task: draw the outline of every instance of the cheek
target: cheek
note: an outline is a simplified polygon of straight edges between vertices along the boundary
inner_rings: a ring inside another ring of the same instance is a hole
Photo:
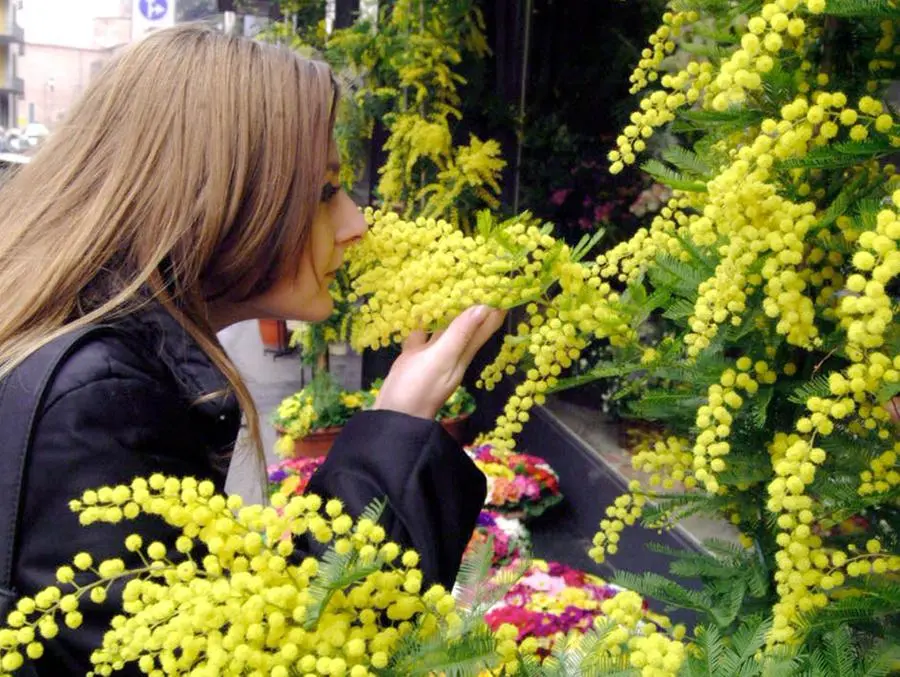
[[[313,269],[319,276],[323,276],[330,270],[335,244],[334,234],[328,216],[327,210],[321,208],[314,224],[308,248]]]

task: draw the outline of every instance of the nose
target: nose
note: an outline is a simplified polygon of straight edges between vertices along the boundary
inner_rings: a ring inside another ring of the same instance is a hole
[[[336,244],[347,246],[361,239],[368,230],[368,226],[360,209],[345,192],[341,191],[336,197],[340,202],[336,215],[338,224],[336,230]]]

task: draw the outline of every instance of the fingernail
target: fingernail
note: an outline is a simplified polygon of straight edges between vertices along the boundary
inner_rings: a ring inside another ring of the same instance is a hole
[[[475,307],[473,313],[475,320],[479,322],[483,322],[486,318],[491,309],[485,305],[480,305]]]

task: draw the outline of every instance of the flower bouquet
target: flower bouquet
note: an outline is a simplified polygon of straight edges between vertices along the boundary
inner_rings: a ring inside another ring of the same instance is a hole
[[[538,516],[561,500],[558,476],[543,458],[529,454],[508,452],[497,448],[489,443],[465,448],[467,452],[487,478],[488,488],[486,506],[507,516],[528,517]]]
[[[510,563],[514,560],[527,556],[531,549],[530,536],[527,530],[520,520],[504,516],[500,513],[489,510],[483,510],[479,515],[474,532],[467,548],[464,558],[470,555],[478,544],[487,542],[491,538],[493,551],[491,561],[492,567],[501,567]]]
[[[341,501],[314,496],[274,496],[271,506],[244,505],[240,497],[216,494],[213,482],[155,475],[122,485],[86,491],[70,504],[82,525],[119,523],[140,517],[160,519],[179,533],[173,543],[147,542],[136,532],[125,537],[120,557],[97,561],[89,552],[80,552],[56,571],[57,583],[19,600],[6,618],[0,618],[0,675],[7,676],[41,657],[63,628],[77,631],[96,605],[121,594],[121,609],[101,638],[85,637],[84,642],[99,641],[90,656],[92,675],[109,675],[124,669],[151,675],[271,675],[322,674],[372,677],[383,670],[409,675],[401,661],[418,657],[402,650],[432,642],[441,644],[464,624],[453,597],[439,585],[428,586],[418,565],[418,554],[389,541],[377,521],[384,504],[375,503],[356,519],[345,513]],[[307,538],[325,550],[320,561],[296,546]]]
[[[280,494],[288,497],[294,495],[303,495],[312,476],[322,463],[325,456],[309,458],[301,457],[284,459],[269,466],[267,470],[269,491],[270,497]]]
[[[557,562],[532,560],[525,572],[498,603],[486,614],[485,621],[495,631],[505,624],[514,625],[518,630],[518,643],[530,637],[537,641],[539,656],[549,656],[555,643],[572,631],[585,632],[593,628],[598,617],[609,616],[616,620],[617,609],[631,600],[632,612],[647,620],[656,620],[648,611],[647,605],[637,594],[607,583],[598,577]]]

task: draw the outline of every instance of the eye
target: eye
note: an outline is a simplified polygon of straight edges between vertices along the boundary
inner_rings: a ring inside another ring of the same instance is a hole
[[[335,185],[331,183],[327,183],[323,186],[320,199],[322,203],[326,203],[330,201],[341,189],[340,185]]]

